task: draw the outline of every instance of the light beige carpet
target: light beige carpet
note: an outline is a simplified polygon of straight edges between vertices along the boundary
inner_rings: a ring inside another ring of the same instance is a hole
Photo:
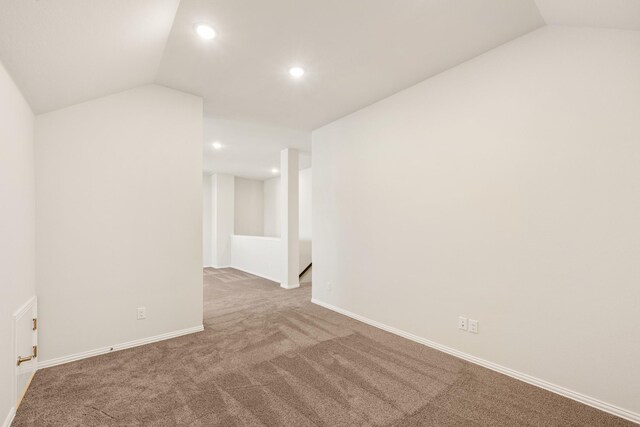
[[[363,324],[310,303],[311,285],[288,291],[279,288],[275,283],[231,269],[204,271],[205,331],[191,335],[42,370],[37,373],[17,414],[13,426],[262,426],[370,426],[621,426],[632,424],[608,414]]]

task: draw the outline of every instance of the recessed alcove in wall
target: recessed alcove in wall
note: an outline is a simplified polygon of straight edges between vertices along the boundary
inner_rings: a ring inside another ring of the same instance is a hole
[[[258,180],[235,177],[234,224],[234,235],[246,235],[276,237],[280,237],[280,215],[279,210],[280,188],[280,177],[274,177],[263,181]],[[311,202],[312,168],[300,170],[299,181],[299,231],[301,240],[311,240]]]

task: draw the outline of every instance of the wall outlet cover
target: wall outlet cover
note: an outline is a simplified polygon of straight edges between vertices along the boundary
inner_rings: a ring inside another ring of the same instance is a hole
[[[473,319],[469,319],[468,322],[468,328],[469,332],[474,333],[478,333],[479,322],[477,320]]]
[[[467,330],[467,318],[463,317],[458,317],[458,328],[462,330]]]

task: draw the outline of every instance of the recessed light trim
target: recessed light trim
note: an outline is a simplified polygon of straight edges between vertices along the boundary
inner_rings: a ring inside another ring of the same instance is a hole
[[[217,33],[215,29],[209,25],[205,24],[198,24],[195,26],[195,30],[199,37],[206,40],[210,40],[214,39],[217,35]]]
[[[305,70],[302,67],[296,66],[289,68],[289,74],[294,78],[300,78],[305,74]]]
[[[222,149],[223,145],[218,141],[212,143],[212,147],[216,150],[218,150]]]
[[[279,169],[277,168],[272,168],[271,171],[273,174],[277,174],[279,173]]]

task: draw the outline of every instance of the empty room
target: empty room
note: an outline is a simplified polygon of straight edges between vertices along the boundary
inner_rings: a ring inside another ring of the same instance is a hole
[[[0,427],[47,426],[640,426],[640,0],[0,0]]]

